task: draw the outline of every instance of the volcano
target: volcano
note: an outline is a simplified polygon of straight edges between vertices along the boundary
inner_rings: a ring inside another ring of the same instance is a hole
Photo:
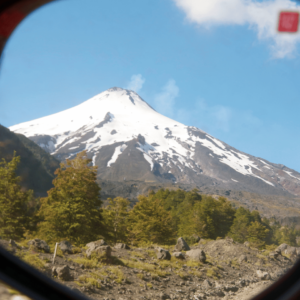
[[[198,128],[185,125],[160,114],[156,111],[134,91],[114,87],[99,94],[77,106],[58,113],[27,122],[12,126],[10,130],[24,135],[59,160],[72,159],[81,151],[86,150],[94,165],[98,165],[98,177],[104,180],[121,181],[136,180],[151,183],[180,183],[198,186],[214,186],[222,189],[247,191],[253,193],[296,196],[300,196],[300,174],[294,170],[242,152],[219,140]]]

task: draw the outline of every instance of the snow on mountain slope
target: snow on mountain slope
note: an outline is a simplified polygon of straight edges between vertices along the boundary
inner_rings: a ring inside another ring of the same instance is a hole
[[[284,166],[273,164],[266,161],[241,152],[228,145],[197,128],[187,126],[164,116],[158,113],[134,92],[119,88],[112,88],[99,94],[77,106],[61,112],[38,119],[10,127],[12,131],[23,134],[59,159],[73,158],[76,153],[86,149],[94,164],[98,165],[99,175],[103,178],[117,180],[132,179],[150,181],[168,181],[190,183],[208,182],[208,184],[220,184],[229,188],[242,188],[250,190],[260,189],[265,190],[273,188],[291,193],[295,195],[300,195],[300,174]]]

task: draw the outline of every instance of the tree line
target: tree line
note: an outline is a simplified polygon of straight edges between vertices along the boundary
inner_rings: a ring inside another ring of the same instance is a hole
[[[109,198],[107,206],[103,208],[103,203],[100,197],[101,189],[97,183],[97,167],[92,165],[85,151],[77,154],[75,159],[61,163],[59,168],[55,171],[54,187],[48,191],[48,196],[40,199],[34,198],[33,191],[23,190],[19,184],[20,180],[15,173],[21,157],[14,156],[9,163],[4,158],[0,164],[0,238],[20,240],[26,238],[40,238],[52,243],[65,239],[78,246],[83,245],[88,242],[102,238],[115,243],[122,242],[137,245],[153,243],[162,244],[173,244],[178,236],[183,236],[188,242],[193,243],[196,236],[207,239],[216,239],[228,236],[240,243],[247,241],[254,247],[263,248],[267,245],[286,243],[293,246],[297,246],[296,238],[300,233],[294,228],[284,227],[274,220],[261,217],[258,211],[251,211],[242,207],[236,208],[224,197],[215,198],[208,195],[201,195],[197,189],[190,191],[161,189],[156,192],[152,191],[147,195],[140,195],[137,202],[132,207],[128,199],[117,197],[113,199]]]

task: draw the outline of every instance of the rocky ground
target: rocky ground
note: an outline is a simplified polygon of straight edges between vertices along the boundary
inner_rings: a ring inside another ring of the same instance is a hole
[[[93,299],[119,300],[132,299],[192,299],[196,300],[205,299],[244,300],[249,299],[275,281],[289,269],[296,261],[300,253],[299,249],[283,244],[274,251],[266,250],[261,251],[249,247],[249,243],[241,244],[235,242],[230,238],[211,241],[202,239],[196,244],[188,246],[183,240],[179,239],[176,246],[160,246],[155,245],[145,248],[130,248],[124,244],[108,245],[102,240],[89,243],[83,248],[72,247],[68,242],[60,242],[58,249],[58,254],[53,265],[53,249],[44,242],[37,239],[27,243],[23,246],[12,241],[0,240],[1,245],[36,267],[55,280]],[[15,300],[5,287],[0,286],[0,299]]]

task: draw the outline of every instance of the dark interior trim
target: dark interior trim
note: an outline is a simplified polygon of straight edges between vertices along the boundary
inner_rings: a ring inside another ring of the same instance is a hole
[[[87,300],[90,299],[58,283],[39,271],[35,269],[4,249],[0,247],[0,280],[24,294],[33,299],[38,300]]]

